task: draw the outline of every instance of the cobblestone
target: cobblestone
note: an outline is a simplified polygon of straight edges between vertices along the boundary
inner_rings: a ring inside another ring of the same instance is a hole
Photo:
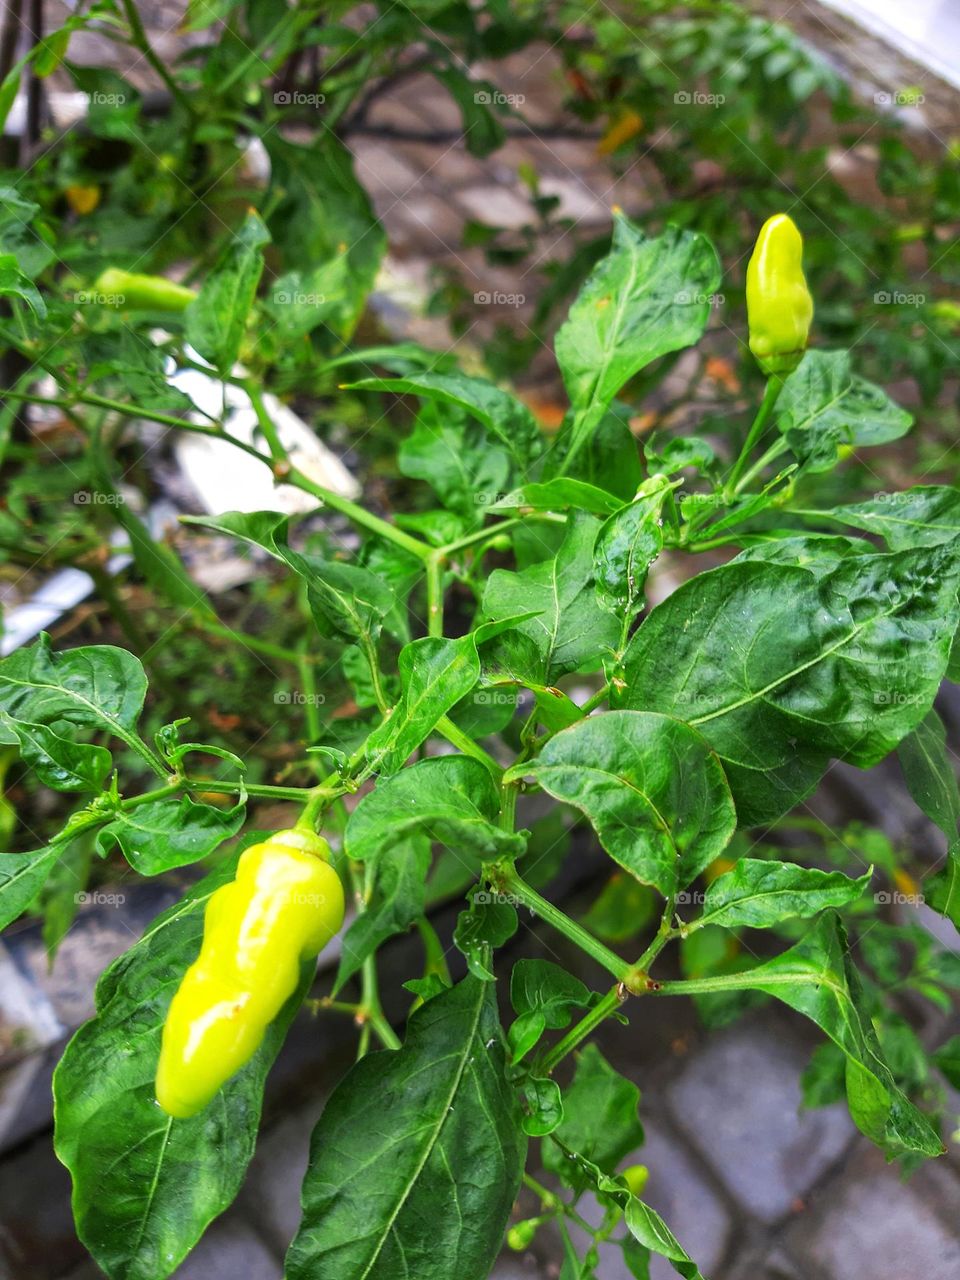
[[[798,1254],[820,1267],[831,1280],[914,1280],[955,1280],[960,1273],[960,1241],[955,1230],[960,1207],[960,1184],[949,1169],[945,1177],[925,1168],[904,1184],[896,1168],[883,1165],[882,1155],[867,1149],[839,1183],[820,1189],[813,1208],[818,1215],[814,1225],[798,1224],[791,1233]],[[937,1217],[936,1207],[949,1216],[948,1223]]]
[[[257,1235],[232,1215],[233,1221],[214,1224],[184,1263],[173,1274],[172,1280],[282,1280],[282,1265],[280,1260],[272,1255]]]
[[[766,1224],[784,1217],[845,1149],[854,1130],[844,1105],[801,1112],[799,1076],[807,1058],[801,1046],[790,1039],[780,1016],[760,1015],[745,1020],[715,1035],[668,1088],[667,1095],[674,1118],[710,1167],[744,1208]]]

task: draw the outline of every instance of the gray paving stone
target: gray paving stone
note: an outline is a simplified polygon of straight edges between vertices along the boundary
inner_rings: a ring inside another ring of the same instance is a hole
[[[219,1222],[212,1226],[187,1259],[173,1274],[172,1280],[265,1280],[282,1280],[282,1262],[273,1256],[254,1232],[240,1221]]]
[[[935,1212],[934,1204],[942,1200],[940,1178],[923,1170],[905,1184],[894,1167],[883,1166],[881,1155],[870,1152],[857,1169],[819,1194],[823,1209],[813,1223],[799,1222],[789,1238],[799,1256],[810,1260],[834,1280],[921,1280],[955,1280],[960,1273],[960,1241],[955,1228],[960,1206],[960,1184],[953,1180],[952,1230]]]
[[[781,1017],[764,1014],[741,1022],[713,1036],[667,1088],[667,1097],[674,1118],[729,1192],[752,1214],[768,1224],[784,1217],[843,1152],[854,1131],[844,1104],[801,1113],[799,1076],[809,1055],[790,1035]]]
[[[4,1159],[0,1167],[0,1258],[19,1280],[52,1280],[84,1261],[85,1253],[75,1234],[70,1208],[70,1180],[67,1171],[54,1156],[50,1135],[45,1134]]]
[[[624,1164],[645,1163],[651,1172],[643,1197],[664,1219],[704,1274],[712,1274],[719,1264],[726,1250],[731,1232],[731,1216],[712,1184],[708,1171],[690,1158],[676,1137],[663,1127],[645,1118],[645,1144]],[[651,1266],[651,1280],[674,1280],[676,1273],[665,1259],[655,1258]],[[650,1101],[645,1099],[644,1112],[649,1113]]]
[[[302,1181],[307,1166],[310,1136],[323,1108],[323,1100],[319,1099],[280,1122],[261,1137],[240,1194],[239,1204],[276,1250],[284,1251],[296,1232],[301,1218],[300,1194]]]

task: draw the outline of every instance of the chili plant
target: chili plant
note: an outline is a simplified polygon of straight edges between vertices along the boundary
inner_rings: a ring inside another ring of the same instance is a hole
[[[778,842],[757,837],[809,798],[834,759],[867,770],[898,750],[909,790],[946,836],[948,854],[920,883],[925,901],[960,926],[960,798],[933,703],[943,678],[957,678],[960,492],[930,485],[838,507],[816,507],[817,484],[849,454],[902,437],[911,417],[854,370],[848,351],[803,348],[810,316],[793,240],[751,277],[751,345],[775,366],[750,429],[731,445],[680,436],[639,446],[628,425],[631,380],[703,337],[722,281],[717,254],[703,234],[674,228],[652,237],[617,213],[611,250],[591,272],[555,338],[555,357],[570,403],[561,431],[548,440],[523,402],[485,379],[380,352],[391,371],[352,383],[352,392],[420,406],[398,449],[399,470],[424,486],[395,520],[323,489],[293,467],[261,402],[262,441],[244,446],[276,475],[347,518],[362,537],[349,557],[306,547],[289,518],[270,511],[193,519],[262,551],[304,587],[319,647],[338,651],[358,695],[349,721],[311,717],[303,747],[315,773],[299,783],[247,782],[248,759],[217,747],[218,776],[191,768],[205,744],[186,740],[179,720],[148,739],[140,727],[148,680],[135,654],[109,645],[55,651],[46,638],[0,662],[3,735],[44,785],[83,801],[40,849],[4,855],[0,868],[0,920],[28,910],[60,863],[85,840],[149,877],[205,859],[241,831],[250,798],[288,799],[299,809],[292,833],[248,832],[100,978],[96,1015],[72,1039],[55,1074],[56,1152],[71,1172],[78,1233],[107,1276],[153,1280],[169,1275],[237,1192],[254,1148],[266,1075],[313,980],[315,951],[340,920],[334,872],[353,907],[320,1009],[351,1012],[360,1027],[359,1059],[331,1094],[313,1137],[300,1226],[287,1257],[289,1278],[481,1280],[490,1273],[523,1180],[539,1199],[540,1213],[509,1228],[509,1243],[524,1248],[543,1220],[558,1223],[568,1277],[592,1275],[601,1242],[615,1241],[637,1277],[658,1252],[689,1280],[701,1274],[667,1224],[643,1200],[644,1170],[621,1165],[642,1141],[636,1085],[616,1073],[589,1038],[609,1018],[637,1037],[651,1000],[776,998],[820,1028],[825,1044],[805,1082],[812,1101],[845,1093],[854,1122],[890,1158],[912,1164],[943,1152],[939,1118],[913,1076],[886,1059],[883,1010],[898,984],[941,1004],[958,981],[955,960],[918,929],[873,945],[862,977],[847,941],[876,908],[872,867],[854,878],[829,850],[786,862]],[[656,902],[660,921],[645,946],[571,914],[541,891],[557,858],[557,824],[524,826],[530,792],[595,833],[629,914]],[[265,236],[254,218],[185,309],[186,325],[218,368],[228,369],[253,310]],[[96,414],[219,434],[219,424],[142,411],[134,384],[104,401],[49,362],[59,394],[21,393],[64,406],[104,449]],[[381,947],[417,926],[424,963],[408,975],[409,1018],[397,1029],[384,1016],[377,970]],[[511,960],[510,941],[529,912],[581,954],[596,989],[552,960]],[[13,302],[25,355],[43,351],[41,310],[27,288]],[[589,1190],[606,1210],[582,1259],[569,1231]],[[711,962],[695,939],[727,933],[752,940],[735,965]],[[439,937],[428,915],[432,901],[467,894],[451,939]],[[652,608],[645,587],[663,559],[685,580]],[[166,564],[186,602],[209,609],[183,570]],[[908,872],[878,851],[879,883]],[[892,961],[899,940],[916,954],[904,973]],[[950,1079],[957,1057],[947,1045],[935,1060]],[[137,330],[144,344],[163,342],[149,318]],[[779,290],[796,322],[781,324]]]

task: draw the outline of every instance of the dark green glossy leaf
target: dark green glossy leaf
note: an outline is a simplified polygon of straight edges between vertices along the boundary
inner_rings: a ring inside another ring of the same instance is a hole
[[[456,372],[441,373],[427,371],[400,378],[368,378],[348,386],[351,390],[377,390],[399,394],[412,394],[453,406],[477,418],[492,436],[500,440],[519,462],[526,463],[539,447],[541,435],[533,414],[524,404],[509,393],[484,380]]]
[[[561,1143],[606,1173],[612,1173],[620,1162],[643,1143],[643,1128],[637,1116],[640,1094],[637,1087],[614,1070],[593,1043],[588,1043],[577,1053],[574,1080],[563,1092],[564,1119],[554,1135]],[[542,1150],[544,1165],[567,1185],[580,1192],[589,1184],[589,1178],[555,1143],[546,1143]]]
[[[558,965],[546,960],[520,959],[515,963],[511,976],[511,1002],[518,1017],[510,1028],[508,1037],[515,1063],[534,1047],[546,1029],[559,1030],[569,1025],[574,1009],[588,1007],[592,995],[584,983]]]
[[[0,929],[4,928],[22,914],[35,899],[49,876],[62,846],[51,845],[29,853],[0,853]]]
[[[952,541],[960,535],[960,490],[947,486],[918,486],[904,491],[878,494],[872,501],[835,508],[816,514],[881,536],[893,551],[923,546],[933,546]]]
[[[120,812],[96,834],[97,851],[104,855],[117,844],[131,866],[141,874],[149,876],[197,861],[209,855],[225,840],[237,833],[244,821],[246,802],[243,797],[234,806],[224,809],[185,797],[155,800]]]
[[[529,482],[501,498],[495,505],[494,510],[511,510],[521,508],[548,511],[578,510],[601,516],[608,516],[617,511],[623,506],[622,500],[617,496],[586,482],[566,477],[558,477],[544,482]]]
[[[956,590],[960,564],[944,547],[884,555],[852,557],[820,579],[806,570],[759,562],[736,562],[693,578],[653,611],[630,642],[623,664],[625,687],[619,694],[624,705],[652,708],[679,716],[700,729],[723,759],[749,769],[767,770],[788,764],[800,752],[839,756],[865,768],[879,761],[923,719],[939,687],[957,623]]]
[[[599,605],[594,590],[593,548],[600,524],[591,516],[580,513],[570,516],[565,538],[555,557],[517,573],[496,569],[488,580],[483,598],[483,611],[487,617],[503,619],[534,609],[538,615],[517,625],[517,630],[534,641],[542,662],[542,683],[554,683],[562,675],[597,662],[602,654],[614,648],[619,637],[619,628],[615,619]]]
[[[0,714],[19,741],[21,757],[43,784],[55,790],[67,792],[84,791],[99,792],[112,767],[112,759],[108,749],[92,744],[79,744],[59,735],[48,725],[31,723],[25,720],[15,720],[4,713]]]
[[[303,1221],[286,1259],[287,1280],[358,1280],[396,1280],[404,1275],[423,1280],[486,1280],[500,1247],[522,1172],[526,1143],[520,1127],[520,1107],[504,1073],[504,1056],[492,985],[470,978],[431,999],[412,1015],[404,1047],[397,1052],[371,1053],[349,1071],[328,1102],[313,1135],[309,1165],[303,1188]],[[438,1212],[438,1205],[456,1206],[455,1212]]]
[[[828,352],[812,350],[807,352],[799,366],[786,380],[775,410],[777,425],[795,455],[812,471],[828,470],[836,462],[840,445],[875,445],[899,438],[909,430],[913,420],[910,414],[895,404],[882,389],[852,372],[849,352],[843,351]]]
[[[476,423],[464,421],[443,402],[424,407],[418,417],[413,432],[401,444],[397,457],[399,468],[404,475],[425,481],[449,511],[457,513],[471,525],[477,524],[510,484],[512,464],[507,448],[493,442],[485,429]],[[457,535],[443,541],[453,541]]]
[[[476,978],[484,982],[494,983],[496,976],[492,968],[491,951],[504,945],[515,933],[519,923],[515,907],[508,901],[501,901],[499,895],[481,889],[473,892],[469,908],[461,912],[454,933],[454,943],[466,958],[469,971]]]
[[[48,726],[63,722],[108,732],[129,744],[138,743],[135,730],[146,692],[146,678],[138,658],[125,650],[109,646],[91,646],[53,653],[48,635],[42,635],[35,645],[17,651],[0,662],[0,708],[15,725]],[[28,749],[35,765],[54,777],[59,770],[91,785],[105,774],[104,749],[95,745],[71,744],[54,734],[40,736],[34,728]]]
[[[597,594],[600,600],[612,613],[631,621],[643,606],[647,571],[662,549],[663,541],[660,512],[669,487],[664,480],[649,483],[633,502],[608,518],[599,531],[594,550]]]
[[[655,713],[612,711],[582,721],[549,739],[536,761],[517,767],[525,774],[531,774],[553,796],[580,809],[589,818],[607,852],[637,879],[654,886],[666,896],[686,885],[725,849],[737,825],[732,798],[718,759],[699,734],[681,721]]]
[[[413,837],[400,835],[380,845],[376,858],[376,871],[374,893],[365,910],[357,914],[343,937],[341,957],[332,995],[336,996],[350,977],[360,969],[365,961],[387,939],[405,931],[424,914],[426,878],[430,862],[430,840],[420,833]]]
[[[701,235],[670,227],[658,237],[649,237],[619,212],[615,217],[611,251],[591,272],[555,338],[556,357],[575,416],[571,444],[576,446],[591,433],[625,383],[655,358],[695,343],[704,332],[722,273],[714,246]]]
[[[522,1128],[527,1135],[533,1137],[543,1137],[552,1132],[562,1123],[564,1113],[561,1091],[554,1079],[530,1077],[523,1081],[520,1090],[523,1109]]]
[[[309,602],[317,625],[322,631],[347,641],[379,636],[383,618],[395,605],[394,593],[381,578],[366,569],[293,551],[288,545],[289,517],[276,512],[251,512],[233,512],[214,517],[184,517],[185,522],[215,529],[260,547],[281,561],[302,578],[307,585]]]
[[[459,755],[449,755],[421,761],[382,781],[362,799],[349,818],[345,834],[345,849],[352,859],[376,864],[388,844],[403,842],[414,835],[446,846],[475,873],[479,861],[522,852],[524,842],[522,836],[502,830],[497,824],[499,793],[489,773],[478,761]]]
[[[744,926],[754,928],[771,927],[786,919],[811,917],[827,907],[841,907],[859,897],[870,882],[871,871],[854,880],[839,872],[825,872],[784,862],[743,858],[730,870],[713,881],[706,892],[701,913],[687,930],[713,925],[729,929]]]
[[[935,1157],[944,1149],[929,1119],[900,1091],[885,1060],[862,991],[861,981],[850,956],[844,929],[839,917],[830,911],[825,912],[796,946],[772,960],[738,974],[700,980],[701,991],[756,990],[775,997],[814,1021],[840,1048],[847,1058],[846,1081],[848,1105],[856,1125],[892,1158],[912,1152]]]

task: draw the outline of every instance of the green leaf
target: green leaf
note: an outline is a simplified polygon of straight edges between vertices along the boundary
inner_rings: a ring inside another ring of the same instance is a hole
[[[270,158],[271,179],[264,206],[270,209],[269,228],[286,267],[302,271],[323,267],[329,271],[335,259],[344,258],[346,268],[338,274],[338,285],[343,291],[343,305],[323,322],[341,342],[350,338],[363,311],[387,245],[384,232],[372,209],[368,194],[356,178],[351,154],[328,129],[307,147],[288,141],[274,128],[262,136]]]
[[[849,1110],[857,1126],[892,1158],[911,1152],[935,1157],[944,1149],[929,1119],[900,1091],[883,1056],[863,994],[860,978],[851,959],[842,922],[836,914],[829,910],[810,928],[801,942],[776,958],[741,973],[677,984],[678,991],[696,986],[702,991],[757,990],[773,996],[814,1021],[847,1056],[846,1086]]]
[[[524,848],[523,836],[502,830],[497,824],[499,793],[488,771],[476,760],[456,754],[423,760],[382,781],[360,801],[348,820],[344,840],[347,854],[356,861],[376,864],[389,844],[402,843],[415,835],[447,846],[475,873],[479,862],[510,854],[517,857]]]
[[[0,296],[16,297],[24,301],[39,320],[46,319],[46,306],[40,293],[30,279],[22,272],[14,254],[0,254]]]
[[[197,298],[187,307],[185,315],[187,341],[224,375],[230,373],[236,361],[263,268],[263,246],[269,242],[269,233],[257,214],[252,209],[206,279]]]
[[[33,724],[24,720],[15,720],[5,712],[0,712],[0,719],[18,738],[22,760],[32,769],[43,784],[55,790],[67,792],[88,791],[99,793],[112,767],[112,759],[108,749],[92,744],[78,744],[57,734],[49,725]]]
[[[35,279],[55,257],[55,251],[49,242],[53,237],[45,222],[37,217],[40,212],[40,206],[24,197],[14,186],[0,186],[0,254],[12,254],[21,272],[30,279]],[[0,131],[2,131],[2,109],[0,109]]]
[[[902,740],[896,750],[908,790],[921,811],[937,825],[951,844],[956,840],[960,823],[960,790],[948,750],[945,726],[936,711],[932,709],[920,724]]]
[[[522,959],[515,963],[511,976],[511,1002],[518,1017],[509,1029],[508,1038],[512,1051],[512,1060],[515,1064],[534,1047],[546,1029],[559,1030],[569,1025],[574,1009],[587,1007],[591,1000],[591,993],[584,983],[551,961]]]
[[[496,1258],[521,1177],[526,1150],[517,1098],[505,1078],[503,1051],[492,986],[469,977],[455,987],[432,998],[411,1016],[405,1045],[400,1051],[369,1054],[352,1068],[330,1098],[313,1135],[309,1165],[303,1188],[303,1221],[286,1259],[287,1280],[358,1280],[395,1280],[404,1275],[423,1280],[486,1280]],[[455,1211],[438,1213],[437,1205],[455,1206]]]
[[[716,294],[722,274],[714,246],[701,235],[671,227],[658,237],[649,237],[619,212],[615,216],[611,252],[597,264],[587,279],[555,339],[556,357],[575,415],[570,448],[577,448],[590,434],[626,382],[655,358],[696,343],[706,329],[712,297]]]
[[[96,986],[97,1015],[72,1038],[54,1075],[57,1155],[72,1173],[74,1218],[80,1238],[110,1280],[162,1280],[175,1270],[211,1221],[234,1200],[253,1152],[265,1078],[312,976],[311,966],[305,966],[301,986],[269,1029],[262,1047],[204,1111],[189,1120],[174,1120],[159,1110],[154,1098],[154,1080],[166,1010],[183,973],[199,952],[205,906],[214,890],[234,875],[237,853],[152,924],[145,936],[107,969]]]
[[[229,534],[262,548],[286,565],[306,582],[311,609],[319,630],[347,641],[379,636],[383,618],[395,605],[395,597],[389,586],[378,576],[361,567],[323,559],[292,550],[287,543],[290,518],[278,512],[265,511],[253,513],[233,512],[214,517],[182,517],[185,523],[196,524]]]
[[[50,845],[32,852],[19,854],[15,853],[0,854],[0,929],[4,928],[27,910],[34,901],[50,874],[62,848],[60,845]]]
[[[616,945],[630,941],[651,922],[655,915],[657,899],[651,888],[639,882],[632,876],[617,869],[607,881],[581,921],[588,931],[608,943]]]
[[[786,919],[811,917],[827,907],[841,907],[859,897],[870,882],[872,869],[858,879],[852,879],[839,872],[825,872],[782,862],[741,858],[734,867],[711,883],[705,894],[702,912],[696,920],[686,926],[688,931],[710,924],[730,929],[740,927],[763,928],[773,926]]]
[[[523,775],[531,774],[550,795],[580,809],[590,819],[605,850],[641,882],[652,884],[667,897],[686,885],[725,849],[737,827],[734,806],[720,763],[703,738],[686,724],[661,714],[627,711],[611,711],[582,721],[549,739],[536,761],[516,767]]]
[[[398,664],[403,695],[400,702],[385,722],[367,739],[367,754],[372,767],[386,774],[397,772],[411,754],[433,730],[439,720],[476,685],[480,674],[475,635],[469,634],[455,640],[433,637],[423,637],[405,646],[400,655]]]
[[[457,68],[453,67],[448,70],[433,70],[434,77],[446,87],[461,111],[463,126],[463,141],[471,155],[485,157],[502,145],[506,135],[502,124],[490,109],[489,105],[499,91],[489,81],[476,81]]]
[[[593,548],[600,525],[592,516],[576,512],[570,517],[563,543],[555,557],[517,573],[496,569],[488,580],[482,603],[484,615],[494,619],[505,619],[529,610],[536,611],[536,616],[518,624],[517,629],[535,642],[542,664],[543,682],[539,672],[534,675],[535,681],[552,684],[563,675],[597,661],[604,652],[614,648],[619,638],[619,628],[615,619],[599,605],[594,590]]]
[[[623,501],[617,496],[584,481],[566,477],[557,477],[545,482],[530,482],[502,497],[491,510],[510,510],[527,507],[544,511],[561,511],[571,509],[588,512],[600,516],[609,516],[623,507]]]
[[[478,980],[492,984],[497,978],[491,966],[491,954],[493,950],[502,946],[511,938],[518,928],[518,919],[515,907],[508,902],[498,901],[496,895],[480,890],[473,893],[469,908],[460,913],[454,933],[454,943],[465,957],[469,971]]]
[[[849,352],[843,351],[827,352],[808,351],[798,367],[786,380],[776,405],[777,425],[794,454],[811,471],[829,470],[836,462],[840,446],[870,446],[898,439],[911,428],[913,417],[893,402],[881,388],[851,372]]]
[[[413,432],[401,445],[397,457],[399,468],[404,475],[427,482],[445,507],[465,518],[471,526],[478,524],[491,505],[508,485],[512,467],[510,455],[506,449],[492,442],[486,430],[477,423],[463,420],[440,401],[426,405],[418,416]]]
[[[387,939],[405,931],[424,914],[426,878],[430,862],[430,840],[418,833],[419,838],[401,837],[380,845],[376,857],[375,892],[364,910],[357,915],[343,937],[341,957],[332,994],[336,997],[348,980]]]
[[[627,1155],[643,1144],[644,1132],[637,1114],[640,1097],[639,1089],[612,1068],[595,1044],[589,1043],[577,1053],[574,1080],[563,1092],[564,1119],[553,1135],[558,1141],[609,1175]],[[576,1191],[582,1191],[589,1183],[589,1177],[552,1141],[543,1145],[542,1152],[544,1166]]]
[[[602,604],[617,616],[631,621],[644,605],[644,588],[649,567],[659,555],[663,545],[660,512],[669,489],[667,482],[659,478],[646,485],[635,501],[608,518],[599,531],[594,550],[597,594]]]
[[[693,578],[653,611],[629,643],[623,664],[622,704],[673,713],[700,729],[724,761],[759,772],[786,766],[807,752],[809,762],[834,755],[866,768],[878,762],[925,717],[939,686],[958,621],[956,594],[960,563],[943,547],[884,555],[854,556],[820,578],[806,570],[759,562],[736,562]]]
[[[39,901],[43,917],[42,934],[49,965],[53,965],[60,944],[72,925],[80,905],[84,901],[93,852],[92,842],[87,834],[60,847],[60,851],[42,888]]]
[[[533,1137],[543,1137],[556,1130],[562,1121],[564,1113],[560,1088],[553,1079],[529,1077],[522,1082],[520,1094],[524,1112],[522,1120],[522,1128],[527,1135]]]
[[[142,666],[134,654],[112,646],[87,646],[55,654],[50,648],[50,637],[44,633],[33,646],[22,648],[0,662],[0,710],[15,730],[20,725],[35,727],[23,731],[30,739],[28,750],[33,760],[51,777],[59,770],[69,771],[90,782],[104,775],[104,749],[92,744],[73,744],[73,750],[68,753],[65,741],[56,734],[39,735],[35,726],[50,726],[63,722],[107,732],[131,745],[140,746],[135,730],[148,686]]]
[[[626,1205],[625,1222],[627,1227],[638,1242],[650,1251],[665,1257],[673,1264],[675,1270],[686,1280],[703,1280],[699,1269],[682,1247],[662,1218],[650,1206],[632,1196]]]
[[[446,405],[451,405],[475,417],[489,433],[501,441],[520,464],[526,465],[539,448],[542,438],[535,418],[527,406],[506,391],[483,379],[470,377],[458,372],[441,373],[427,371],[400,378],[369,378],[347,385],[348,390],[379,390],[399,395],[411,394]]]
[[[927,904],[945,916],[960,930],[960,840],[957,835],[960,824],[960,792],[948,749],[944,725],[935,711],[931,710],[921,724],[899,744],[898,755],[908,791],[923,813],[935,823],[946,836],[948,844],[945,866],[924,881],[924,896]]]
[[[197,861],[209,855],[225,840],[237,833],[244,821],[246,801],[244,796],[229,810],[198,802],[186,796],[156,800],[120,812],[96,834],[96,843],[99,854],[105,855],[117,844],[130,865],[142,875],[150,876]]]
[[[904,491],[879,494],[871,501],[839,507],[815,514],[879,535],[894,551],[951,542],[960,535],[960,489],[946,486],[918,486]]]

